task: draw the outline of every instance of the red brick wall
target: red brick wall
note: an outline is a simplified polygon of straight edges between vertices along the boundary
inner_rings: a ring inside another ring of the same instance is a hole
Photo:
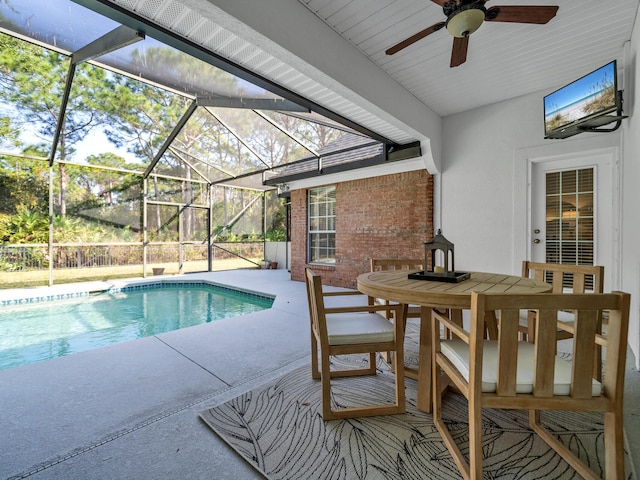
[[[425,170],[421,170],[334,184],[336,188],[336,266],[310,265],[323,278],[323,284],[351,288],[356,287],[356,276],[370,270],[369,258],[422,258],[424,254],[424,243],[433,237],[433,177]],[[291,280],[304,281],[304,270],[307,265],[307,190],[293,190],[291,194]]]

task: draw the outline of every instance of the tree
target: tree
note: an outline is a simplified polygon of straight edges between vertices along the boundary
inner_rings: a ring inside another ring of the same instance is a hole
[[[117,211],[122,219],[139,218],[133,211],[125,211],[124,205],[134,205],[131,195],[136,194],[141,200],[140,177],[106,170],[94,170],[65,163],[74,159],[76,145],[94,129],[102,129],[114,146],[126,146],[143,164],[129,165],[120,157],[108,152],[100,152],[85,159],[88,164],[143,170],[155,159],[161,146],[178,123],[193,100],[175,92],[182,88],[186,92],[225,97],[241,97],[247,93],[237,78],[200,60],[166,46],[155,46],[152,41],[144,50],[133,48],[129,62],[152,76],[161,71],[172,91],[87,64],[77,66],[55,156],[57,179],[54,189],[56,207],[61,215],[72,214],[102,221]],[[50,156],[70,61],[66,56],[0,33],[0,101],[13,106],[0,120],[0,132],[4,142],[19,142],[19,130],[32,131],[40,141],[41,155]],[[173,201],[187,205],[199,202],[203,192],[190,179],[203,175],[211,181],[241,174],[267,167],[210,113],[213,109],[199,107],[172,142],[171,149],[163,155],[152,172],[178,178],[170,179],[152,176],[152,199]],[[225,115],[225,121],[272,166],[307,156],[306,150],[249,110],[224,108],[214,110]],[[278,113],[269,114],[288,131],[301,135],[312,148],[320,148],[337,137],[337,130]],[[26,206],[39,207],[43,204],[32,201],[42,192],[25,193],[28,186],[24,178],[3,171],[0,157],[0,170],[4,183],[0,185],[6,192],[19,185],[28,200]],[[183,216],[184,232],[190,239],[199,234],[198,221],[191,208],[185,208]],[[252,201],[247,191],[239,189],[232,196],[236,203],[231,212],[244,209]],[[162,215],[158,204],[154,216],[157,232],[163,227]],[[255,208],[245,218],[252,217],[248,230],[261,215],[261,209]]]
[[[0,119],[0,147],[7,146],[7,145],[18,146],[20,145],[19,137],[20,129],[13,125],[9,116],[2,116]]]
[[[13,127],[31,130],[51,148],[58,123],[65,84],[69,73],[69,58],[63,55],[0,33],[0,91],[2,102],[12,104],[15,110],[10,117]],[[77,66],[66,111],[65,121],[62,123],[56,158],[61,162],[68,160],[75,152],[74,145],[85,138],[91,130],[105,121],[105,117],[95,99],[104,97],[98,94],[103,87],[107,73],[102,69],[84,63]],[[61,215],[66,215],[66,196],[68,181],[68,175],[65,163],[58,163],[59,177],[57,201]]]
[[[125,76],[114,76],[109,79],[109,91],[116,92],[111,101],[102,103],[107,107],[110,123],[105,130],[109,139],[116,145],[129,145],[129,150],[148,165],[155,157],[160,147],[175,127],[193,100],[188,98]],[[202,108],[198,108],[190,120],[186,123],[172,143],[175,152],[166,152],[155,167],[153,172],[182,178],[186,181],[165,180],[152,175],[153,199],[178,201],[185,204],[198,203],[194,186],[189,180],[199,176],[188,163],[198,165],[202,174],[208,175],[211,171],[212,146],[209,139],[216,137],[221,127],[217,121]],[[167,82],[177,89],[182,88],[189,90],[200,83],[204,83],[215,91],[225,95],[237,91],[236,78],[229,74],[202,61],[171,48],[159,46],[145,49],[144,56],[135,49],[131,60],[134,64],[143,62],[151,70],[164,71],[167,75]],[[197,223],[192,210],[188,208],[183,213],[184,234],[190,239],[196,234]],[[156,206],[154,214],[149,217],[155,221],[155,231],[159,232],[163,226],[161,207]],[[219,170],[212,170],[219,174]]]
[[[46,162],[27,158],[13,157],[0,157],[0,214],[16,214],[21,207],[27,208],[48,215],[48,183],[49,179],[48,166]],[[46,154],[35,145],[27,148],[22,153],[26,156],[41,157]]]
[[[97,169],[85,169],[85,173],[81,174],[79,178],[87,193],[98,196],[103,199],[104,206],[111,206],[118,202],[119,193],[125,189],[132,183],[140,183],[140,177],[120,171],[115,170]],[[91,155],[86,158],[87,164],[124,170],[137,168],[137,166],[128,165],[125,159],[113,153],[103,153],[96,155]]]

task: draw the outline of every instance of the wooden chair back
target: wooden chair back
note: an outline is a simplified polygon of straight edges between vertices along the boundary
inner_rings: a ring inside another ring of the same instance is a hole
[[[461,340],[449,342],[434,335],[434,392],[442,391],[440,371],[444,372],[469,402],[469,462],[463,457],[442,419],[441,396],[434,393],[434,421],[465,478],[482,478],[482,408],[528,409],[531,427],[576,470],[585,478],[599,478],[590,468],[552,435],[540,422],[540,410],[591,411],[605,413],[605,466],[607,479],[624,478],[623,418],[622,413],[630,296],[619,292],[607,294],[482,294],[474,292],[471,299],[471,323],[469,333],[452,323],[448,325]],[[573,347],[570,364],[556,356],[556,339],[558,311],[572,310],[576,315]],[[534,344],[518,340],[519,313],[522,309],[535,311],[537,318]],[[592,376],[596,344],[606,352],[603,383],[598,382]],[[485,316],[498,315],[498,340],[484,340]],[[600,314],[603,310],[609,313],[609,322],[606,336],[599,333]],[[447,319],[434,314],[432,322],[433,332],[439,331],[440,323],[447,323]],[[457,356],[451,353],[454,347],[468,357],[461,367],[456,362]]]
[[[575,294],[590,293],[603,293],[604,266],[584,266],[533,262],[524,260],[522,266],[522,276],[546,282],[552,284],[552,293],[571,293]],[[524,311],[521,314],[520,331],[523,338],[533,340],[535,336],[535,314]],[[572,338],[571,325],[565,323],[559,333],[558,340]],[[566,322],[572,320],[570,316],[560,316]],[[570,276],[571,280],[567,281],[565,276]]]
[[[381,258],[370,258],[370,272],[381,271],[410,270],[417,270],[419,271],[424,269],[424,259],[404,258],[395,259]],[[420,306],[414,305],[404,305],[404,318],[421,318],[422,310]],[[387,299],[377,299],[369,297],[369,304],[392,304]],[[417,370],[413,369],[405,369],[405,375],[413,379],[417,379]],[[382,352],[382,355],[386,362],[391,362],[391,352]],[[403,331],[406,331],[406,325],[403,325]]]
[[[597,293],[603,293],[604,271],[604,266],[591,266],[547,263],[533,262],[525,260],[522,264],[522,277],[531,278],[552,284],[552,293],[586,293],[590,292]],[[572,276],[571,285],[566,287],[565,279],[568,276]],[[588,287],[591,282],[591,288]]]
[[[423,270],[424,259],[380,259],[372,258],[370,261],[370,271],[403,270]]]

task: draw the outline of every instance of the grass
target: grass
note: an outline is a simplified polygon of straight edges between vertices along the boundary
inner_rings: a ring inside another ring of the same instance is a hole
[[[93,281],[114,280],[112,279],[143,277],[143,265],[129,265],[127,266],[118,266],[89,268],[57,269],[53,271],[53,284],[60,284]],[[49,270],[42,271],[12,272],[0,272],[0,289],[36,287],[49,285]],[[249,261],[238,259],[226,259],[224,260],[215,260],[212,265],[212,271],[231,270],[245,268],[259,268]],[[189,273],[207,271],[209,266],[206,261],[196,261],[183,263],[183,273]],[[176,262],[171,263],[147,265],[147,276],[153,276],[152,268],[161,267],[165,269],[164,274],[179,274],[179,267]],[[253,259],[257,264],[261,259]]]
[[[613,85],[612,85],[605,90],[594,100],[588,104],[584,106],[582,110],[585,114],[589,114],[601,111],[605,108],[615,105],[615,89]]]

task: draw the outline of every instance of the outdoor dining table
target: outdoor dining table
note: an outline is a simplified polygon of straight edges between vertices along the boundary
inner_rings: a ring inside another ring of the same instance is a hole
[[[397,270],[393,271],[379,271],[362,274],[357,279],[357,290],[371,297],[384,299],[406,305],[421,305],[421,316],[417,379],[418,383],[417,408],[426,412],[431,412],[432,395],[431,390],[431,351],[432,347],[431,318],[433,309],[456,311],[470,309],[471,293],[475,291],[486,293],[492,292],[501,293],[545,293],[551,291],[551,285],[544,282],[519,276],[481,272],[470,272],[470,278],[456,283],[419,279],[410,279],[408,275],[416,271]],[[495,330],[488,325],[490,337]]]

